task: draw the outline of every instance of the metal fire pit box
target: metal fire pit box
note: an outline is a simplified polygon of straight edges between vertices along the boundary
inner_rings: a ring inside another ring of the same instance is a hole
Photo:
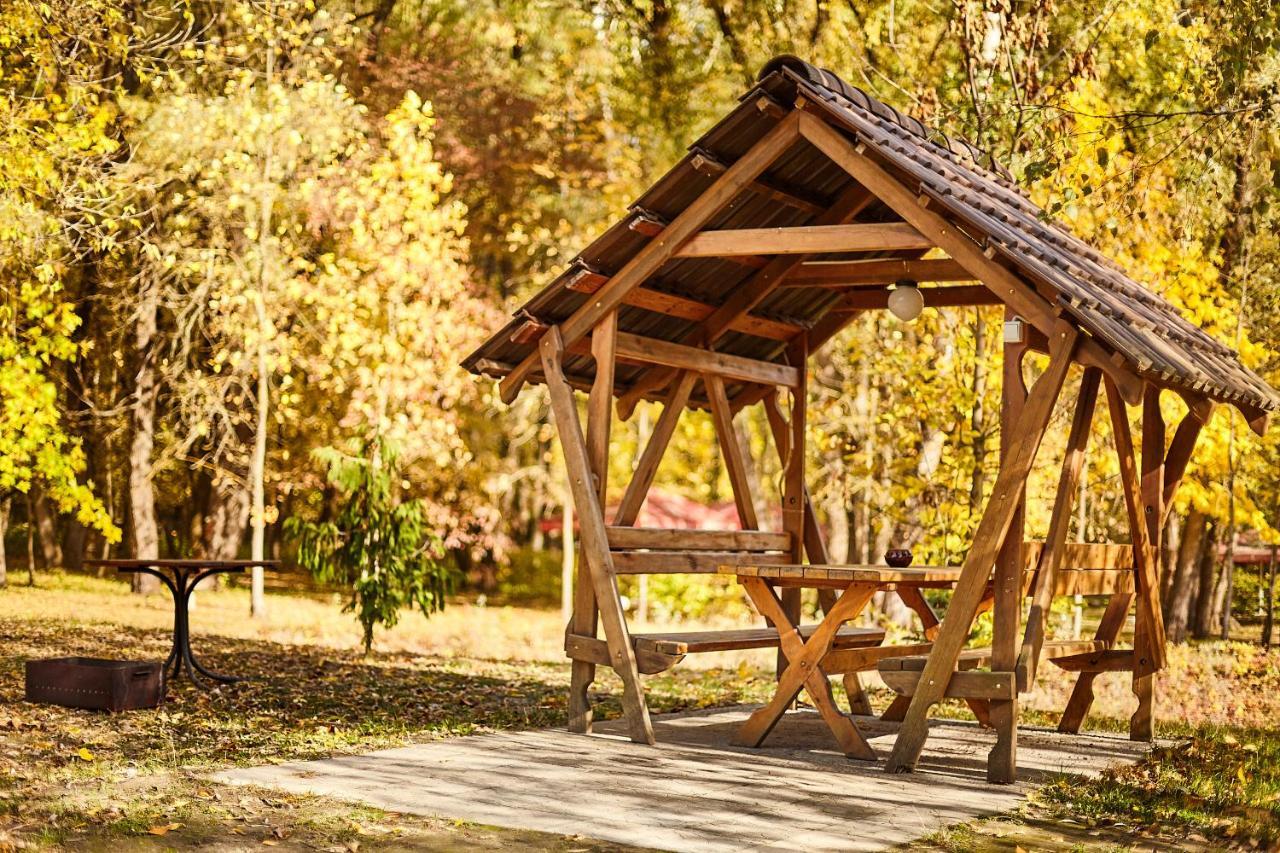
[[[156,707],[162,702],[164,693],[163,666],[158,662],[125,661],[79,657],[62,658],[27,661],[25,667],[25,699],[31,702],[56,704],[69,707],[116,711]]]

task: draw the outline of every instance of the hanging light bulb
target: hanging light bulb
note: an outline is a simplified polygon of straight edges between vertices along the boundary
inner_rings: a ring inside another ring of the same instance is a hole
[[[889,293],[887,307],[898,319],[907,322],[914,321],[920,314],[924,306],[924,300],[916,282],[903,280],[897,282],[893,290]]]

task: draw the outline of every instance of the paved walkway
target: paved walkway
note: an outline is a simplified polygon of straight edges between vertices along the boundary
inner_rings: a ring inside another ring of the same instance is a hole
[[[882,771],[897,726],[862,717],[858,722],[882,760],[878,765],[848,760],[834,750],[832,738],[814,711],[793,711],[780,723],[761,750],[728,747],[729,735],[751,709],[735,708],[654,717],[658,748],[636,745],[625,739],[619,721],[597,725],[597,734],[587,737],[556,730],[505,732],[452,739],[362,755],[223,772],[217,778],[361,801],[393,811],[592,838],[641,847],[683,851],[798,850],[878,850],[927,835],[949,825],[1010,810],[1021,803],[1029,786],[1058,773],[1095,774],[1108,765],[1136,760],[1146,748],[1115,735],[1062,736],[1050,731],[1021,729],[1019,739],[1020,785],[995,787],[985,783],[985,758],[995,734],[961,722],[935,721],[918,772],[894,777]]]

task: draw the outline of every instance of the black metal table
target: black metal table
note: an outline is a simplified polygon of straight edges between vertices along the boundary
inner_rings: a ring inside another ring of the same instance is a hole
[[[242,681],[240,677],[216,673],[203,666],[192,654],[189,623],[189,598],[199,583],[211,576],[226,573],[241,573],[246,569],[255,567],[276,568],[280,561],[173,559],[138,560],[134,559],[108,559],[87,561],[90,566],[113,568],[122,573],[143,573],[159,578],[171,592],[174,600],[174,636],[172,648],[165,662],[166,679],[176,680],[185,666],[190,681],[202,687],[208,686],[202,682],[202,677],[211,681],[226,684]]]

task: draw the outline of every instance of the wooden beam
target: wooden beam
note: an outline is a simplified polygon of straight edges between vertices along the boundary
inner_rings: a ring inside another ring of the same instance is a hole
[[[821,225],[784,228],[754,228],[730,230],[703,231],[688,241],[675,255],[682,258],[725,257],[740,255],[808,254],[870,251],[894,251],[932,248],[932,242],[906,223],[870,223],[863,224]]]
[[[775,386],[795,387],[800,382],[800,374],[796,367],[726,354],[628,333],[619,332],[617,343],[618,357],[685,370],[691,370],[718,375],[722,378]]]
[[[732,565],[789,565],[791,557],[787,554],[765,554],[757,553],[747,554],[740,551],[613,551],[612,561],[616,574],[716,574],[721,566]]]
[[[591,666],[593,670],[596,665],[611,666],[612,659],[607,642],[591,636],[568,634],[565,639],[565,649],[567,656],[572,659],[575,665]],[[656,674],[670,669],[683,659],[683,655],[670,655],[645,649],[636,649],[637,669],[640,674]]]
[[[1003,302],[1046,335],[1052,334],[1056,317],[1053,308],[1016,274],[985,255],[982,248],[953,224],[921,203],[920,199],[863,152],[863,146],[856,146],[820,118],[802,113],[800,123],[801,134],[922,234],[930,239],[953,259],[999,296]],[[1143,381],[1130,369],[1111,360],[1111,354],[1090,338],[1081,338],[1078,357],[1083,363],[1101,368],[1115,383],[1126,401],[1136,404],[1141,401]]]
[[[996,558],[992,580],[993,622],[991,670],[1012,673],[1017,668],[1024,575],[1021,549],[1025,535],[1026,486],[1024,481],[1017,506]],[[1025,342],[1003,344],[1000,456],[1002,463],[1013,450],[1019,436],[1012,430],[1027,402],[1028,393],[1023,370],[1023,361],[1028,350]],[[988,781],[997,784],[1012,783],[1016,777],[1018,704],[1016,696],[1011,699],[999,699],[991,702],[989,718],[997,736],[995,744],[989,752],[987,775]],[[1012,319],[1012,311],[1005,307],[1005,318]]]
[[[715,313],[684,339],[686,343],[714,345],[723,334],[732,328],[734,323],[762,302],[795,269],[810,256],[804,255],[785,255],[776,257],[745,281],[737,286]],[[870,204],[875,201],[875,197],[859,185],[854,184],[842,192],[827,212],[815,219],[813,225],[842,224],[853,219]],[[624,419],[628,417],[638,401],[654,390],[665,387],[674,379],[674,373],[668,369],[660,368],[648,372],[634,381],[631,390],[619,401],[619,412]]]
[[[713,373],[705,373],[702,378],[706,390],[718,443],[726,466],[740,523],[745,530],[753,530],[759,527],[752,494],[733,421],[733,414],[726,394],[723,378]]]
[[[1138,602],[1135,633],[1135,673],[1146,675],[1165,667],[1165,638],[1162,613],[1159,601],[1159,574],[1156,554],[1151,541],[1141,496],[1140,475],[1125,403],[1108,378],[1106,385],[1114,440],[1134,547]]]
[[[724,550],[758,552],[785,552],[790,550],[791,538],[787,533],[755,530],[721,530],[645,528],[618,526],[608,526],[607,531],[611,549],[645,549],[655,551],[719,551]]]
[[[672,317],[697,322],[705,321],[717,310],[714,306],[689,298],[645,287],[637,287],[624,297],[624,304]],[[731,330],[771,340],[786,341],[805,328],[791,323],[753,316],[748,314],[735,321]],[[599,273],[587,273],[571,278],[565,285],[567,289],[583,293],[595,293],[609,278]]]
[[[623,682],[622,704],[632,741],[651,744],[655,743],[652,726],[640,681],[635,653],[625,621],[611,561],[602,510],[592,478],[590,461],[571,387],[565,382],[561,365],[564,351],[559,328],[554,326],[541,340],[539,349],[553,413],[565,458],[573,500],[578,513],[584,555],[587,561],[613,667]]]
[[[1064,545],[1059,563],[1061,567],[1086,570],[1109,570],[1132,569],[1135,563],[1131,544],[1069,542]],[[1029,570],[1035,570],[1045,555],[1045,542],[1029,541],[1024,543],[1023,556]]]
[[[890,284],[903,280],[922,282],[946,282],[975,281],[974,276],[951,258],[939,259],[894,259],[850,262],[842,261],[807,261],[783,283],[781,287],[829,287],[847,285]]]
[[[689,370],[683,374],[680,380],[664,402],[664,407],[647,444],[638,461],[632,477],[615,515],[614,525],[631,526],[635,521],[651,486],[655,474],[676,427],[680,416],[687,405],[693,387],[699,375]]]
[[[914,770],[928,733],[928,714],[933,705],[942,699],[968,635],[979,604],[985,593],[990,572],[1020,503],[1021,492],[1033,465],[1076,348],[1078,332],[1063,321],[1053,331],[1049,365],[1033,387],[1013,433],[1018,437],[1002,465],[977,530],[919,685],[898,735],[887,768],[891,773]]]
[[[680,214],[663,233],[639,251],[594,296],[559,326],[562,346],[567,347],[581,339],[607,314],[621,305],[627,293],[657,271],[692,236],[739,195],[741,191],[798,140],[798,119],[788,116],[771,129],[703,193]],[[526,357],[500,384],[501,400],[511,403],[539,362],[540,355],[535,352]]]

